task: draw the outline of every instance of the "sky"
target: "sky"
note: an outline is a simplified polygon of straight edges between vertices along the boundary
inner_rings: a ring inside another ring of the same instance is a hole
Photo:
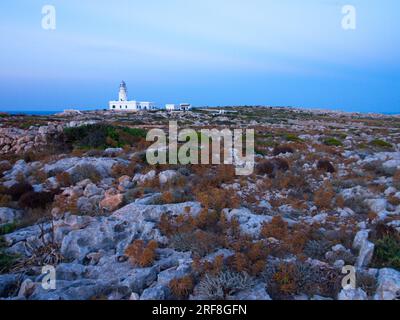
[[[156,102],[161,108],[165,103],[189,102],[196,106],[252,105],[289,106],[367,112],[400,112],[400,2],[396,0],[245,0],[55,0],[0,0],[0,111],[11,110],[47,110],[107,108],[109,100],[117,99],[119,83],[124,79],[128,87],[128,97],[132,100]],[[56,30],[47,30],[42,27],[42,7],[51,4],[56,10]],[[356,10],[356,29],[346,30],[342,26],[342,7],[351,4]]]

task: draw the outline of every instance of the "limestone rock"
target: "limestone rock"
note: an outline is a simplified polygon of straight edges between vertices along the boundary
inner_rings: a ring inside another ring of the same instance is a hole
[[[356,288],[358,289],[342,289],[338,296],[338,300],[368,300],[368,297],[365,291],[364,291],[360,288]]]
[[[400,272],[389,268],[379,269],[378,278],[378,287],[376,293],[374,297],[375,300],[392,300],[400,298]]]

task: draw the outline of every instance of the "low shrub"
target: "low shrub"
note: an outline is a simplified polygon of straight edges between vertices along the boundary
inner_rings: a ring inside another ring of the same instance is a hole
[[[341,282],[343,278],[339,271],[329,267],[321,266],[314,266],[306,262],[297,260],[294,262],[283,262],[273,265],[268,265],[264,273],[264,277],[266,281],[268,290],[267,290],[273,299],[286,299],[297,294],[305,294],[308,296],[318,295],[335,298],[341,289]]]
[[[287,235],[288,233],[288,226],[287,222],[285,222],[281,216],[274,216],[271,222],[263,225],[261,231],[261,236],[265,238],[269,238],[272,237],[279,240],[283,240]]]
[[[394,268],[400,271],[400,243],[398,239],[394,237],[388,236],[384,236],[383,238],[376,241],[375,243],[374,260],[374,264],[382,268],[388,267],[389,268]]]
[[[369,214],[371,209],[370,208],[370,207],[366,202],[364,197],[360,196],[352,196],[354,197],[347,198],[344,202],[345,206],[353,210],[355,213],[360,214]]]
[[[274,171],[275,167],[271,160],[263,160],[256,165],[256,173],[259,175],[272,175]]]
[[[396,171],[393,176],[393,186],[399,190],[400,190],[400,170],[396,170]]]
[[[388,197],[388,201],[391,205],[396,206],[400,205],[400,198],[399,198],[395,196],[391,195],[389,196]]]
[[[68,187],[72,185],[73,183],[70,174],[67,172],[61,172],[56,174],[56,180],[62,188],[63,187]]]
[[[47,173],[43,170],[35,170],[31,173],[31,177],[34,178],[37,184],[41,184],[45,182],[46,181],[48,177]]]
[[[17,225],[16,223],[7,223],[9,224],[4,224],[0,226],[0,236],[3,235],[10,233],[16,230],[18,226]]]
[[[318,161],[317,166],[318,170],[325,171],[329,173],[334,173],[336,171],[332,163],[328,160],[323,159]]]
[[[33,191],[33,188],[31,184],[24,182],[19,182],[10,187],[6,192],[7,192],[7,194],[11,196],[13,201],[18,201],[23,194]]]
[[[325,240],[309,240],[306,244],[304,250],[304,254],[314,259],[322,260],[325,256],[326,252],[330,249],[331,243]]]
[[[0,178],[2,178],[4,174],[4,173],[12,168],[12,165],[7,161],[0,161]]]
[[[192,276],[188,275],[181,278],[176,278],[170,281],[169,286],[174,297],[178,298],[179,299],[186,299],[193,292],[194,286],[194,281]]]
[[[366,292],[369,297],[372,297],[376,292],[378,285],[376,277],[366,272],[358,272],[356,276],[356,280],[357,286]]]
[[[285,134],[284,136],[287,141],[296,142],[303,142],[303,139],[299,138],[296,134],[292,134],[288,133],[290,134]]]
[[[75,167],[75,168],[71,175],[72,180],[73,184],[75,184],[81,181],[86,179],[90,179],[93,183],[97,183],[101,181],[102,177],[101,175],[94,165],[90,164],[85,164]]]
[[[285,172],[285,171],[289,170],[289,166],[290,168],[288,161],[285,159],[280,158],[276,158],[272,160],[277,170]]]
[[[225,300],[235,295],[234,294],[244,290],[250,289],[254,284],[254,280],[245,272],[239,273],[228,271],[223,271],[216,275],[206,274],[195,289],[196,296],[203,300]]]
[[[60,194],[55,196],[53,204],[53,208],[57,208],[60,212],[61,213],[66,213],[68,212],[75,215],[79,213],[78,204],[77,205],[78,198],[79,197],[75,195],[73,196],[67,196],[63,194]]]
[[[141,141],[146,137],[146,131],[142,129],[122,127],[105,124],[94,124],[71,128],[64,129],[64,135],[67,142],[78,148],[95,148],[104,149],[108,147],[123,147],[126,145],[132,145]]]
[[[142,188],[138,187],[139,188],[129,189],[124,195],[124,203],[130,203],[144,196],[144,191],[146,191]]]
[[[143,240],[136,240],[126,248],[125,253],[129,258],[132,264],[143,268],[148,267],[152,265],[156,257],[156,250],[158,247],[157,241],[151,240],[146,246]]]
[[[0,237],[0,274],[8,273],[13,266],[14,266],[18,259],[18,256],[14,254],[7,253],[5,249],[6,249],[6,245],[4,239]]]
[[[218,236],[213,233],[200,230],[196,230],[193,232],[179,232],[171,236],[170,241],[170,246],[177,251],[186,252],[190,251],[194,254],[202,257],[214,251],[220,245]]]
[[[10,195],[4,194],[0,194],[0,207],[6,207],[10,206],[10,202],[12,201],[12,197]]]
[[[375,247],[373,259],[373,263],[376,267],[383,268],[394,268],[400,271],[400,235],[398,231],[393,227],[387,225],[383,223],[378,223],[375,227],[371,235],[371,240],[375,243]]]
[[[276,156],[280,155],[281,154],[290,153],[294,153],[294,151],[292,147],[283,145],[284,146],[276,146],[273,150],[273,155]]]
[[[31,209],[35,209],[40,208],[45,209],[48,205],[52,203],[54,199],[54,194],[49,192],[35,192],[31,191],[26,193],[21,196],[18,203],[21,208],[27,209],[27,208]]]
[[[314,202],[316,206],[320,209],[329,209],[332,207],[333,201],[335,197],[335,193],[332,187],[329,183],[323,183],[325,184],[315,191],[314,196]]]
[[[326,259],[329,263],[333,264],[338,260],[342,260],[344,261],[346,265],[355,265],[357,257],[350,251],[348,250],[339,250],[337,251],[329,251],[329,253],[326,258]]]
[[[186,202],[194,200],[193,199],[188,193],[183,190],[167,190],[162,193],[160,201],[163,204],[170,204],[181,203]]]
[[[222,189],[218,188],[210,188],[209,190],[201,192],[195,194],[196,199],[206,208],[215,210],[220,211],[225,208],[238,208],[240,204],[240,200],[235,192],[231,190]]]
[[[370,144],[372,146],[385,149],[389,149],[393,148],[393,145],[386,141],[379,139],[375,139],[371,141]]]
[[[331,137],[329,138],[325,138],[323,141],[324,144],[328,146],[341,146],[343,145],[342,142],[335,138]]]
[[[289,164],[287,160],[285,159],[279,158],[275,158],[271,160],[264,160],[258,163],[256,167],[256,173],[260,175],[268,175],[271,177],[273,177],[277,171],[281,171],[284,172],[288,170],[289,170]]]
[[[117,163],[114,165],[113,165],[111,174],[114,178],[118,178],[122,176],[128,176],[133,177],[138,170],[138,168],[137,164],[133,161],[132,160],[129,164]]]

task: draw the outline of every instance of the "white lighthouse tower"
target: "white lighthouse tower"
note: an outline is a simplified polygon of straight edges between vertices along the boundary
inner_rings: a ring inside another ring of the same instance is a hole
[[[111,101],[109,102],[109,106],[110,110],[128,111],[151,110],[155,109],[155,104],[152,102],[144,102],[130,101],[128,100],[126,83],[123,80],[120,85],[119,90],[118,101]]]
[[[127,96],[127,89],[126,84],[123,80],[120,85],[119,94],[119,101],[124,102],[124,101],[128,101]]]

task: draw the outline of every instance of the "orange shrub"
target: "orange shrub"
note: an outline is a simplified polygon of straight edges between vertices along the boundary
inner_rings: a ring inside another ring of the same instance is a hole
[[[393,177],[393,181],[395,185],[397,185],[398,190],[400,187],[400,170],[397,170],[394,175]]]
[[[32,177],[39,183],[44,183],[48,177],[46,172],[43,170],[34,170],[31,174]]]
[[[200,276],[200,277],[206,273],[214,275],[218,274],[223,270],[224,266],[224,256],[222,255],[217,256],[213,261],[210,261],[206,260],[202,261],[200,256],[196,255],[193,257],[192,268],[192,269],[196,276]]]
[[[182,299],[186,299],[193,291],[194,287],[194,283],[193,278],[189,275],[183,277],[179,279],[174,279],[170,281],[169,286],[173,295],[177,298]]]
[[[172,191],[164,191],[161,196],[162,203],[165,204],[170,204],[174,202],[174,197],[172,193],[170,192]]]
[[[62,213],[70,212],[70,213],[74,214],[78,214],[79,210],[77,205],[78,197],[76,196],[69,197],[62,194],[55,196],[53,204],[53,208],[59,208]]]
[[[266,261],[264,260],[257,260],[256,262],[251,265],[250,274],[254,276],[256,276],[262,273],[265,269],[266,265]]]
[[[284,245],[283,248],[289,252],[298,255],[302,253],[306,244],[309,239],[311,230],[309,225],[300,224],[296,224],[290,231],[288,235],[284,241]]]
[[[233,257],[232,265],[237,272],[241,272],[247,270],[249,265],[249,262],[245,255],[242,253],[235,253],[235,255]]]
[[[297,286],[296,272],[294,264],[281,263],[273,276],[273,280],[279,292],[280,293],[286,296],[295,294],[297,290],[298,284]]]
[[[240,206],[240,201],[235,191],[216,188],[211,188],[207,191],[201,192],[195,195],[197,200],[207,209],[214,209],[220,211],[225,208],[236,208]]]
[[[332,201],[335,195],[335,193],[332,187],[329,183],[325,183],[324,185],[317,190],[314,194],[314,202],[316,206],[320,209],[330,209],[332,205]]]
[[[56,177],[57,182],[59,183],[61,187],[67,187],[72,185],[72,180],[70,174],[67,172],[61,172],[57,174]]]
[[[219,218],[226,215],[220,214],[214,210],[211,210],[203,209],[194,221],[196,227],[203,229],[212,228],[214,228],[221,219]]]
[[[279,240],[282,240],[287,236],[288,232],[288,224],[280,216],[276,216],[272,219],[271,223],[267,223],[263,225],[261,232],[262,237],[263,237],[267,238],[272,237]]]
[[[400,205],[400,198],[395,197],[395,196],[392,195],[388,197],[388,202],[393,205],[396,206]]]
[[[114,164],[111,170],[111,174],[114,178],[118,178],[122,176],[127,176],[131,177],[135,175],[136,171],[136,162],[134,161],[132,161],[128,164],[118,163]]]
[[[125,253],[129,258],[132,264],[137,266],[144,267],[148,267],[152,265],[156,257],[156,250],[158,246],[157,242],[153,240],[149,242],[146,246],[143,240],[136,240],[126,248]]]
[[[337,195],[335,199],[336,203],[336,205],[340,208],[344,208],[345,206],[345,200],[343,196],[341,195]]]

